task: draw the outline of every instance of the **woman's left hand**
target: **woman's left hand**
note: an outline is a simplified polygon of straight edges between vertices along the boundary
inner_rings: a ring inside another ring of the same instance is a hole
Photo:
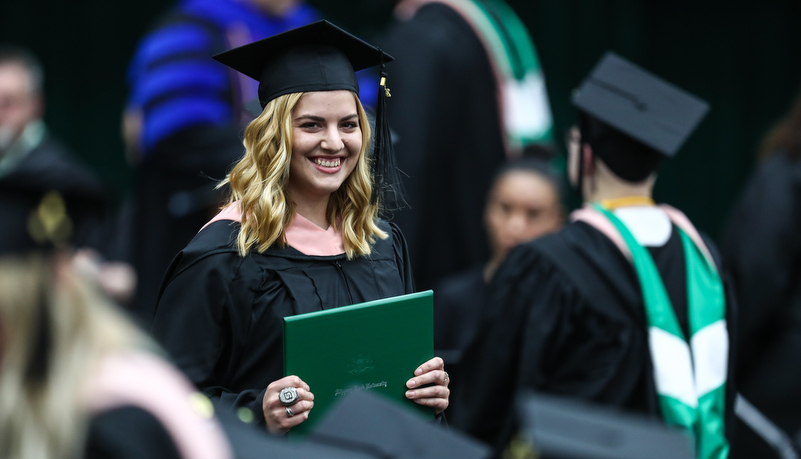
[[[407,387],[406,397],[421,405],[429,406],[434,408],[437,415],[443,411],[448,407],[450,391],[448,388],[449,380],[448,374],[444,370],[444,361],[439,357],[435,357],[417,368],[414,373],[416,375],[406,383]],[[426,387],[422,387],[430,384],[432,385]]]

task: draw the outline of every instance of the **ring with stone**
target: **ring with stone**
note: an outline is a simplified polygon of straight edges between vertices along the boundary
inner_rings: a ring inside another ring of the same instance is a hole
[[[297,389],[294,387],[287,387],[282,389],[279,393],[279,400],[282,404],[286,406],[290,406],[296,403],[299,399],[299,395]]]
[[[449,376],[447,372],[443,372],[445,373],[445,377],[444,382],[447,382],[449,380]]]
[[[294,416],[294,413],[292,409],[288,406],[286,406],[285,409],[288,417],[290,417]]]

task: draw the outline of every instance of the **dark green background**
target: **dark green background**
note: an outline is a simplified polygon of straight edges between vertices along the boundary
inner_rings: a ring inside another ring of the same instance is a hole
[[[656,199],[682,208],[701,229],[719,238],[729,209],[753,168],[757,147],[766,130],[788,109],[796,93],[801,73],[801,2],[792,0],[728,1],[539,0],[508,0],[530,29],[542,61],[558,134],[574,122],[575,114],[567,100],[573,90],[607,48],[615,51],[710,102],[712,110],[676,158],[665,166],[656,191]],[[170,2],[147,0],[124,2],[101,0],[56,1],[52,0],[0,0],[0,42],[11,42],[28,47],[43,59],[46,71],[47,121],[53,131],[101,175],[120,199],[131,185],[131,173],[125,161],[119,125],[126,94],[125,71],[137,41],[156,15],[170,6]],[[311,1],[336,22],[365,36],[378,33],[391,16],[381,0]]]

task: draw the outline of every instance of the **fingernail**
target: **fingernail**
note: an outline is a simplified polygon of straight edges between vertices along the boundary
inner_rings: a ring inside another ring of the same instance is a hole
[[[418,375],[422,374],[422,368],[419,368],[415,370],[415,374]]]
[[[416,383],[414,379],[410,379],[407,383],[407,387],[411,388],[414,387]]]
[[[307,384],[305,384],[305,389],[308,391],[310,391],[310,386]]]
[[[409,398],[413,398],[414,396],[414,391],[407,391],[406,393],[406,397]]]

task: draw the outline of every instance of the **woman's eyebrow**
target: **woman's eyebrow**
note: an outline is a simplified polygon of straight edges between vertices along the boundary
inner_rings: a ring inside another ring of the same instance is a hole
[[[307,115],[301,115],[295,118],[295,120],[307,119],[309,120],[321,122],[325,121],[326,120],[322,117],[314,115],[310,115],[306,114]]]
[[[297,116],[294,121],[305,120],[309,120],[319,122],[324,122],[325,118],[320,116],[307,114]],[[353,119],[358,118],[358,114],[354,113],[341,118],[340,121],[345,121]]]

